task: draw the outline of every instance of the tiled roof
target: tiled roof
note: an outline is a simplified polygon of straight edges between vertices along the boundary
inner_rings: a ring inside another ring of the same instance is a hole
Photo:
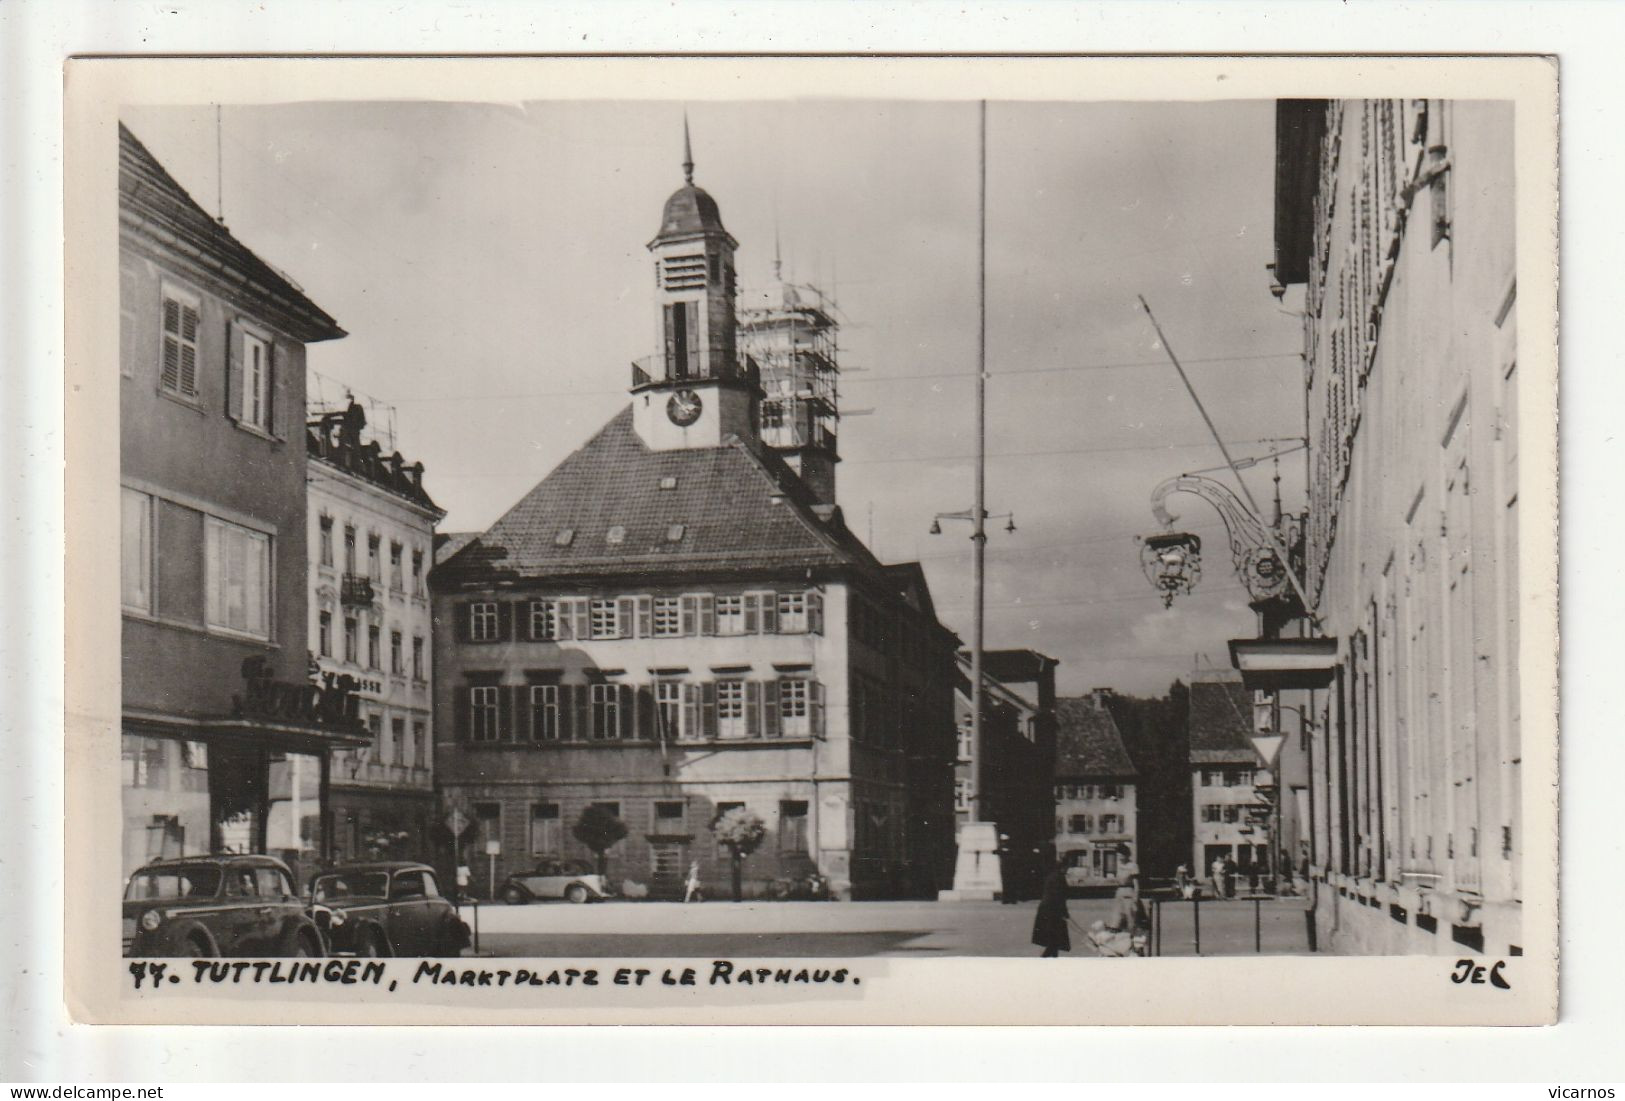
[[[1239,681],[1198,681],[1189,685],[1189,711],[1188,726],[1191,762],[1197,764],[1256,763],[1257,755],[1250,740],[1252,705],[1251,695]]]
[[[438,568],[443,579],[507,574],[515,578],[639,575],[673,569],[733,572],[850,567],[860,569],[891,590],[896,588],[880,564],[832,511],[826,520],[815,513],[816,500],[778,454],[756,441],[731,437],[722,447],[654,451],[635,434],[630,407],[617,414],[592,438],[564,460],[488,530],[477,536]]]
[[[1109,777],[1133,777],[1137,772],[1122,740],[1120,732],[1109,710],[1098,705],[1092,697],[1063,697],[1056,700],[1057,724],[1056,777],[1104,776]]]
[[[346,336],[335,320],[314,304],[288,277],[257,256],[220,223],[199,206],[140,141],[121,123],[119,127],[120,151],[120,221],[143,230],[146,235],[167,247],[173,253],[194,258],[201,269],[236,286],[243,296],[276,316],[265,318],[281,322],[294,337],[307,343]]]
[[[434,560],[437,565],[453,556],[471,541],[479,536],[480,532],[436,532],[434,538]]]

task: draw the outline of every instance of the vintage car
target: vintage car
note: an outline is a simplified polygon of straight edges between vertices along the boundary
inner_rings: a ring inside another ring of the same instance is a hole
[[[123,903],[123,943],[125,956],[324,956],[323,939],[294,888],[289,868],[280,860],[264,855],[222,854],[173,859],[151,863],[136,871],[128,880]]]
[[[433,868],[417,862],[393,861],[343,864],[318,873],[311,882],[311,918],[324,933],[330,953],[371,956],[456,957],[470,944],[470,930],[449,900],[441,895]]]
[[[532,871],[512,874],[501,887],[500,896],[507,904],[517,905],[540,899],[564,899],[573,903],[601,900],[612,895],[613,891],[605,877],[592,872],[586,863],[570,860],[542,860]]]

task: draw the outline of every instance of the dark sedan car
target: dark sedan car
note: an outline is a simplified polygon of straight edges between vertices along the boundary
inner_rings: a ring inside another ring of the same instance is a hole
[[[135,872],[128,881],[123,903],[123,942],[125,956],[323,956],[323,939],[295,891],[288,867],[276,858],[260,855],[222,854],[153,862]]]
[[[326,935],[331,952],[373,956],[456,957],[470,944],[469,927],[459,918],[453,905],[440,893],[433,868],[420,863],[397,861],[347,864],[319,873],[311,883],[311,916]]]

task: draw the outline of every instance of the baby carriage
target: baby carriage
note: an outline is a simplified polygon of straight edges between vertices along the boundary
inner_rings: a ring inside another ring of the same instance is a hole
[[[1112,929],[1106,921],[1094,921],[1085,935],[1099,957],[1111,957],[1148,956],[1149,931],[1140,925]]]

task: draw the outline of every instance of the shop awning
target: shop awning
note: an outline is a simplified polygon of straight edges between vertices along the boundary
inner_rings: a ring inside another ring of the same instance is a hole
[[[1232,664],[1241,673],[1243,684],[1249,690],[1317,689],[1330,685],[1339,659],[1339,639],[1322,638],[1276,638],[1234,639],[1229,642]]]

